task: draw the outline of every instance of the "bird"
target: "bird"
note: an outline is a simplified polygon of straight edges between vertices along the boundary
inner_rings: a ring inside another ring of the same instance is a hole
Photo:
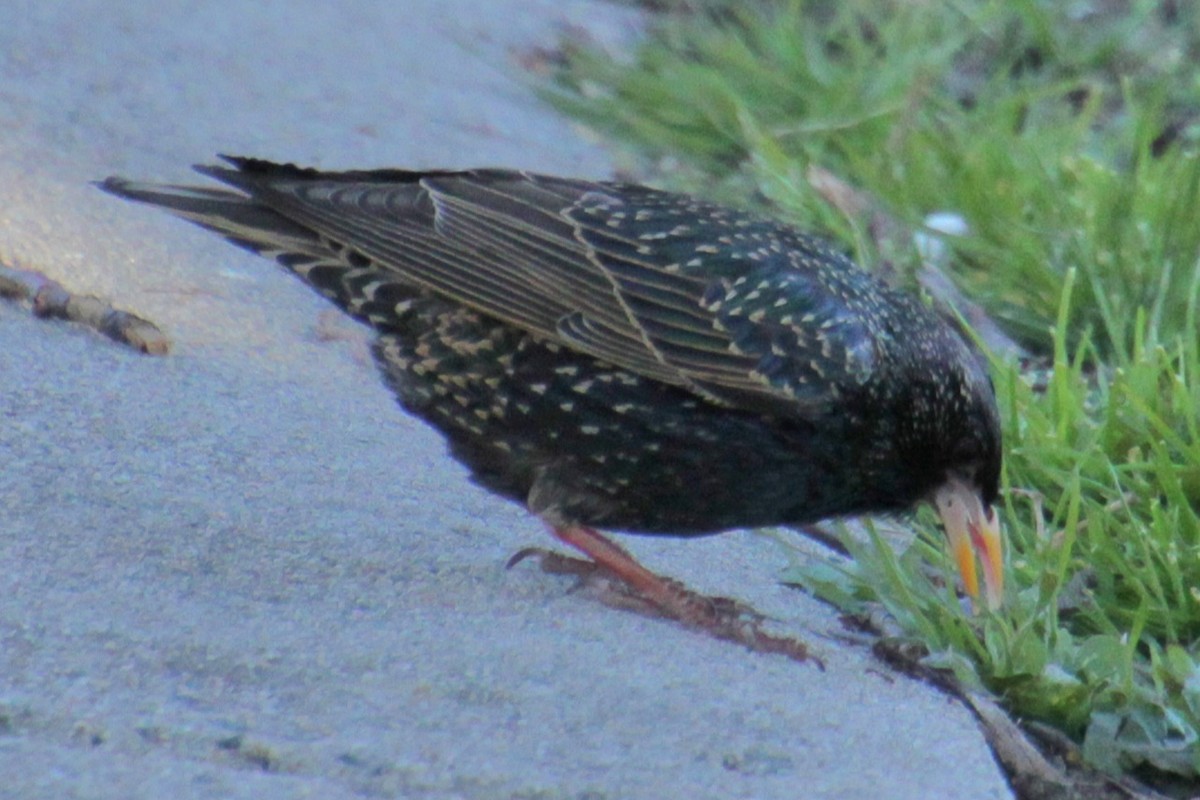
[[[741,528],[808,525],[819,520],[863,514],[898,514],[926,502],[938,510],[967,595],[989,607],[995,610],[1003,598],[1003,542],[996,511],[1002,460],[1001,425],[986,359],[955,319],[864,269],[824,239],[763,215],[633,183],[574,179],[506,169],[326,171],[247,157],[221,156],[225,164],[193,167],[222,186],[169,185],[110,177],[96,185],[108,193],[163,209],[277,262],[375,333],[372,351],[379,373],[404,409],[437,429],[477,485],[529,508],[559,540],[587,556],[576,562],[596,571],[661,616],[751,645],[776,641],[745,619],[743,605],[705,596],[648,569],[606,533],[696,537]]]

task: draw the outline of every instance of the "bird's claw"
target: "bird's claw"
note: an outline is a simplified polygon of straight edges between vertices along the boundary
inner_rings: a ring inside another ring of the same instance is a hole
[[[591,560],[572,557],[546,548],[530,547],[516,552],[505,564],[508,569],[531,557],[538,558],[540,569],[550,574],[575,576],[578,580],[572,591],[583,591],[609,607],[638,613],[650,617],[674,620],[688,627],[706,632],[719,639],[736,642],[754,651],[782,654],[796,661],[812,661],[823,671],[823,663],[809,653],[803,642],[789,637],[776,636],[763,630],[767,617],[748,605],[727,597],[706,595],[693,591],[678,581],[661,578],[668,595],[665,599],[652,599],[645,596],[609,570]]]

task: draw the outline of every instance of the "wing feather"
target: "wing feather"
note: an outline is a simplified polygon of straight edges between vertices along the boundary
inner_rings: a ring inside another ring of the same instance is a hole
[[[314,241],[346,263],[339,290],[330,292],[328,275],[309,278],[353,311],[355,292],[373,291],[382,298],[388,285],[405,284],[434,292],[513,325],[662,382],[689,388],[708,399],[775,413],[814,415],[842,393],[870,381],[878,363],[876,321],[853,304],[863,281],[875,280],[820,243],[784,226],[735,211],[639,186],[569,180],[496,170],[420,173],[395,170],[325,173],[245,159],[230,159],[234,167],[200,167],[196,169],[245,193],[190,187],[148,187],[109,179],[108,190],[156,204],[262,252],[321,255]],[[315,262],[328,271],[330,258],[301,258],[288,265],[303,275]]]

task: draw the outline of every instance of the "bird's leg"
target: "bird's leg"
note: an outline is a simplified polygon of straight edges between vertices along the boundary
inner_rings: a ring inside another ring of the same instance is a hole
[[[810,658],[805,645],[795,639],[774,636],[762,630],[763,616],[751,608],[728,598],[703,595],[688,588],[678,581],[662,577],[644,567],[624,549],[593,529],[577,525],[546,525],[555,537],[587,555],[590,560],[575,559],[550,551],[535,549],[522,550],[509,560],[509,567],[531,555],[539,555],[544,571],[578,575],[583,581],[591,581],[599,571],[619,580],[625,590],[614,597],[612,587],[605,587],[605,602],[623,608],[673,619],[688,627],[706,632],[719,639],[737,642],[753,650],[783,654],[800,662]]]

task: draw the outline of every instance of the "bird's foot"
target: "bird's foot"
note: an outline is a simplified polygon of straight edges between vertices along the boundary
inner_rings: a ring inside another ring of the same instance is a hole
[[[649,616],[665,617],[661,608],[640,594],[617,576],[591,560],[572,557],[547,548],[530,547],[523,549],[512,556],[506,565],[509,569],[529,558],[535,558],[544,573],[573,576],[578,580],[571,591],[580,591],[610,607],[634,612]]]
[[[809,653],[805,644],[797,639],[769,634],[762,628],[767,618],[748,605],[726,597],[705,595],[694,591],[677,581],[656,575],[638,565],[639,569],[653,577],[653,584],[646,591],[644,575],[637,586],[615,571],[595,561],[577,558],[543,548],[525,548],[510,558],[506,566],[511,567],[530,557],[536,557],[542,570],[551,574],[572,575],[578,578],[577,587],[608,606],[657,618],[669,619],[722,640],[735,642],[757,652],[777,653],[798,661],[812,661],[823,670],[824,664]]]
[[[707,627],[714,619],[736,620],[757,625],[765,621],[766,617],[748,605],[727,597],[704,595],[689,589],[679,581],[663,577],[659,578],[672,596],[657,602],[640,593],[617,575],[593,561],[574,557],[544,548],[527,548],[515,554],[507,563],[510,568],[528,557],[538,557],[541,570],[550,574],[576,576],[579,580],[577,589],[587,590],[607,605],[621,609],[638,611],[647,615],[674,619],[698,627]],[[669,608],[679,613],[670,613]]]

